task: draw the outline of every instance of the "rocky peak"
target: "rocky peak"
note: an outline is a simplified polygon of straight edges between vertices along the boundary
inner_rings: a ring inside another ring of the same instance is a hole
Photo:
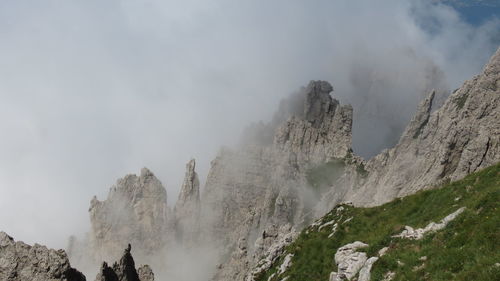
[[[293,115],[285,122],[277,127],[274,137],[274,146],[280,150],[297,155],[298,161],[304,164],[309,162],[318,163],[327,161],[334,158],[342,158],[346,156],[351,149],[352,139],[352,121],[353,111],[351,105],[340,106],[338,101],[332,98],[330,94],[334,89],[327,81],[311,81],[302,94],[306,97],[303,101],[303,115]]]
[[[152,271],[147,264],[136,270],[134,260],[131,254],[131,246],[129,243],[119,262],[115,262],[112,267],[109,267],[107,263],[104,261],[96,278],[96,281],[154,281],[154,275]]]
[[[139,247],[141,254],[148,255],[164,246],[165,234],[167,223],[167,197],[166,190],[150,170],[143,168],[139,176],[133,175],[128,175],[118,181],[111,189],[106,200],[100,202],[96,197],[92,199],[89,210],[92,229],[90,237],[91,247],[96,260],[116,258],[124,247],[130,242]]]
[[[0,232],[0,280],[15,281],[35,281],[56,280],[79,281],[86,281],[85,276],[80,272],[72,267],[64,250],[54,250],[38,244],[31,246],[20,241],[16,241],[4,232]]]

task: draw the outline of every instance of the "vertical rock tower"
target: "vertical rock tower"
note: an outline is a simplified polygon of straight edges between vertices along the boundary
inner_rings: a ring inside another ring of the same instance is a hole
[[[133,175],[128,175],[118,181],[110,190],[106,200],[100,202],[95,196],[91,201],[89,210],[91,225],[90,244],[91,250],[96,260],[116,260],[122,250],[130,243],[136,248],[139,256],[145,256],[153,254],[164,247],[168,231],[168,214],[166,190],[152,172],[143,167],[139,176]]]

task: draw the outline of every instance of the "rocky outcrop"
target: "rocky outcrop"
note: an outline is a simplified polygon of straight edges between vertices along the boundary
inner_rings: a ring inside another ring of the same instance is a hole
[[[193,159],[186,164],[186,171],[184,181],[177,201],[174,208],[175,222],[175,230],[177,239],[180,243],[187,244],[192,244],[196,239],[199,232],[200,195],[200,186],[198,176],[195,170],[195,160]]]
[[[365,248],[369,246],[361,241],[357,241],[352,243],[344,245],[338,249],[335,255],[335,262],[338,268],[338,272],[331,272],[329,279],[331,281],[336,281],[349,280],[353,279],[356,275],[358,276],[357,281],[369,281],[371,274],[370,272],[373,265],[380,257],[373,257],[367,258],[367,254],[363,252],[359,252],[358,249]]]
[[[140,176],[130,175],[118,180],[116,184],[110,189],[107,200],[100,201],[94,196],[89,209],[91,225],[90,246],[95,259],[100,260],[116,259],[129,242],[137,246],[138,254],[142,256],[149,256],[164,247],[168,228],[168,215],[166,190],[152,172],[143,167]]]
[[[368,247],[368,245],[359,241],[357,241],[343,246],[338,249],[335,255],[335,262],[338,267],[338,272],[333,272],[330,276],[330,281],[351,280],[360,270],[368,259],[366,253],[357,251],[358,249]]]
[[[415,116],[406,129],[399,142],[394,148],[385,151],[367,162],[366,168],[369,172],[368,180],[359,188],[351,191],[345,198],[359,205],[378,205],[389,201],[394,198],[408,195],[424,188],[428,188],[446,180],[458,180],[471,173],[496,163],[500,160],[500,48],[486,66],[481,74],[466,82],[450,96],[440,108],[432,112],[434,101],[434,91],[420,104]]]
[[[112,267],[109,267],[107,263],[104,261],[96,278],[96,281],[154,281],[154,275],[150,267],[146,265],[142,266],[136,271],[134,259],[131,254],[131,246],[130,243],[125,250],[119,262],[115,262]]]
[[[16,241],[4,232],[0,232],[0,280],[11,281],[38,281],[55,280],[78,281],[86,281],[84,275],[76,269],[72,268],[66,254],[63,250],[54,250],[38,244],[31,246],[20,241]]]

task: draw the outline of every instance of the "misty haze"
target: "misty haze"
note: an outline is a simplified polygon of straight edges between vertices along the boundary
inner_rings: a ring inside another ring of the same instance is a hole
[[[0,260],[0,280],[194,281],[415,280],[500,280],[500,197],[500,3],[496,1],[427,0],[211,1],[114,0],[110,1],[18,1],[0,1]]]

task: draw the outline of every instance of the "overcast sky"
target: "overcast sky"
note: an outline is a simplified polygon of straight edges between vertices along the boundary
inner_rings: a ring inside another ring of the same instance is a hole
[[[43,1],[1,0],[0,9],[0,228],[19,240],[44,243],[52,247],[64,247],[70,234],[81,234],[89,229],[87,209],[91,198],[95,194],[102,200],[116,179],[146,166],[156,174],[167,188],[170,204],[177,196],[186,163],[192,157],[197,159],[200,175],[205,178],[211,160],[220,146],[234,144],[244,126],[253,121],[268,120],[281,99],[312,79],[329,80],[335,88],[334,96],[344,103],[352,103],[356,112],[354,134],[355,151],[368,157],[393,144],[422,96],[432,87],[450,91],[479,71],[498,45],[500,25],[498,17],[492,16],[473,26],[451,7],[410,0],[365,1],[235,1],[93,0]]]

